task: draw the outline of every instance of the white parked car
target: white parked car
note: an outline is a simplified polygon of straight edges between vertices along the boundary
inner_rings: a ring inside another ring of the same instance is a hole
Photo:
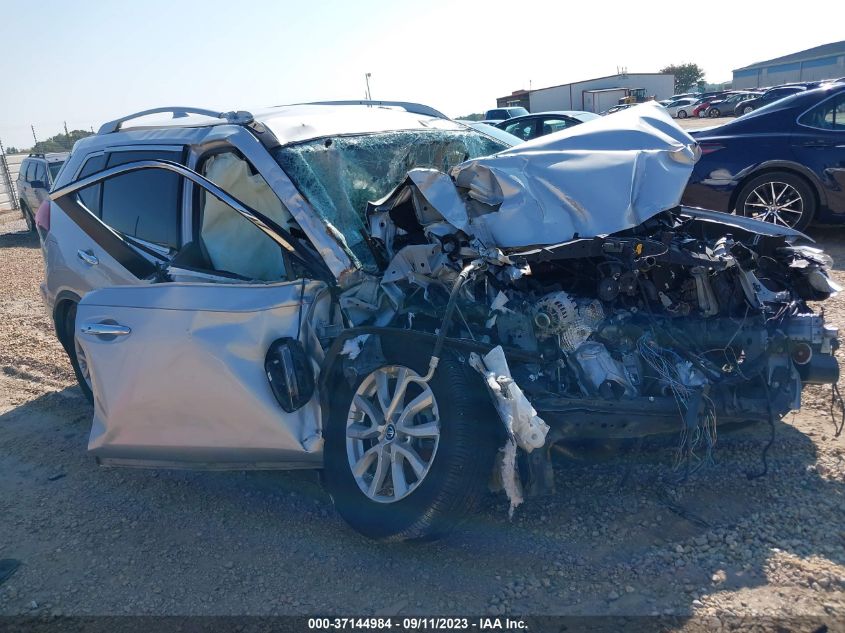
[[[685,111],[685,116],[679,117],[679,111],[687,106],[689,106],[696,102],[697,99],[693,98],[684,98],[671,102],[665,106],[668,113],[674,118],[685,118],[686,115],[689,115],[689,112]]]

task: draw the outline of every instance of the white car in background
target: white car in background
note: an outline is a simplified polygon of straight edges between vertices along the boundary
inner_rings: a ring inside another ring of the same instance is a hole
[[[690,115],[691,111],[689,110],[684,110],[684,115],[679,115],[679,112],[688,106],[690,106],[698,100],[694,98],[684,98],[671,102],[665,106],[668,113],[674,118],[685,118]]]

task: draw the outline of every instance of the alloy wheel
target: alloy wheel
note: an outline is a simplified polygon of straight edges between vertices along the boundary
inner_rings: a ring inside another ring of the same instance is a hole
[[[800,221],[804,211],[804,199],[798,190],[790,184],[782,182],[765,182],[753,189],[746,199],[744,205],[744,215],[783,226],[794,227]]]
[[[91,389],[92,385],[90,373],[90,369],[87,362],[87,358],[83,349],[79,343],[78,339],[74,336],[74,348],[79,369],[82,376],[89,389]]]
[[[406,497],[422,483],[431,468],[440,441],[440,418],[436,399],[429,385],[418,380],[420,376],[410,368],[398,365],[390,365],[375,370],[364,379],[353,396],[347,417],[346,434],[346,452],[352,474],[361,491],[371,500],[381,503],[393,503]]]

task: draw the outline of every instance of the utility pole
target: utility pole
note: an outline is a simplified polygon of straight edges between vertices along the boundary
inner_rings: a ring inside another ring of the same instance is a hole
[[[31,128],[35,144],[39,143],[38,142],[34,128],[34,125],[31,125]]]
[[[366,90],[367,100],[372,100],[371,92],[369,83],[369,79],[371,76],[371,72],[365,73]]]
[[[69,139],[69,134],[66,121],[63,122],[65,134],[68,139]]]

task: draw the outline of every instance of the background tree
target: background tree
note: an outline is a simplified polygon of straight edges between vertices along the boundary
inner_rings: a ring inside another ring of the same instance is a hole
[[[697,87],[702,87],[705,83],[704,78],[705,74],[703,69],[694,63],[687,63],[685,64],[669,65],[658,71],[661,73],[674,74],[675,78],[675,93],[681,93]]]
[[[28,151],[38,153],[70,151],[77,140],[93,135],[90,131],[82,130],[73,130],[66,134],[58,134],[36,144]]]

